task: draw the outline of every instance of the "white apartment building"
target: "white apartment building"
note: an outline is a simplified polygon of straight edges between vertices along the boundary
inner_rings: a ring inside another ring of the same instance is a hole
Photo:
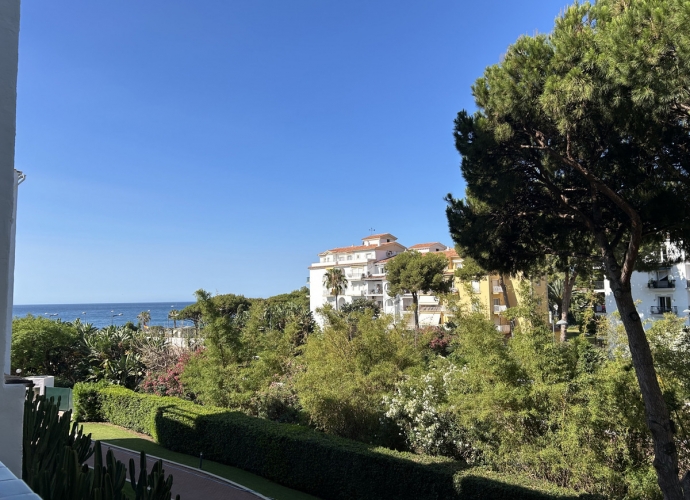
[[[347,287],[338,298],[338,307],[361,297],[377,302],[383,313],[390,314],[398,320],[402,319],[402,313],[408,310],[412,303],[412,298],[410,294],[395,296],[388,295],[389,284],[386,279],[385,266],[387,261],[408,248],[398,242],[396,237],[389,233],[371,235],[362,239],[362,244],[330,249],[318,254],[319,261],[312,264],[309,268],[310,300],[310,308],[318,322],[323,321],[315,311],[328,303],[335,307],[335,297],[322,283],[327,270],[335,267],[342,269],[348,282]],[[436,325],[440,323],[442,310],[438,300],[435,296],[419,294],[419,315],[420,325]],[[448,248],[439,242],[412,245],[409,249],[422,253],[431,252],[448,252]]]
[[[690,263],[685,260],[684,252],[678,252],[668,242],[661,250],[661,261],[676,260],[678,256],[682,259],[680,263],[660,266],[650,272],[633,272],[631,279],[631,285],[633,298],[641,303],[636,308],[643,320],[648,319],[652,320],[659,319],[666,313],[672,313],[679,316],[688,316],[690,308]],[[606,312],[610,315],[617,310],[614,297],[608,280],[604,280],[604,287]]]

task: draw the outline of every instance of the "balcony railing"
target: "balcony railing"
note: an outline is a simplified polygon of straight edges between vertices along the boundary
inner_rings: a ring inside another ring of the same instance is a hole
[[[651,314],[659,314],[672,313],[677,314],[677,306],[651,306],[650,311]]]
[[[492,286],[493,295],[494,294],[501,294],[503,293],[503,289],[500,285],[498,286]]]
[[[602,290],[605,288],[603,280],[597,280],[593,282],[593,288],[596,290]]]
[[[501,312],[506,311],[507,307],[506,305],[494,305],[493,307],[493,311],[496,315],[497,314]]]
[[[593,307],[595,313],[606,313],[606,306],[602,304],[600,305],[595,304]]]
[[[675,280],[650,280],[648,283],[648,288],[660,289],[664,289],[675,288]]]
[[[510,325],[496,325],[497,332],[498,331],[502,333],[507,334],[508,334],[511,332]]]

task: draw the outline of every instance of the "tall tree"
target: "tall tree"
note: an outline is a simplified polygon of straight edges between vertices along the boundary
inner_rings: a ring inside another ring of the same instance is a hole
[[[323,282],[324,286],[329,290],[331,294],[335,296],[335,300],[336,310],[338,310],[338,297],[345,289],[347,287],[348,281],[342,269],[338,268],[331,268],[326,271],[324,275]]]
[[[687,0],[600,0],[595,4],[574,4],[562,14],[550,35],[524,36],[509,48],[501,64],[489,67],[472,88],[478,110],[473,116],[462,110],[455,121],[455,144],[462,157],[462,171],[467,183],[466,200],[456,200],[449,196],[447,212],[452,238],[485,268],[501,267],[507,272],[527,269],[548,254],[603,262],[629,342],[631,357],[645,405],[647,423],[654,441],[654,465],[662,493],[667,500],[690,498],[690,476],[679,479],[675,429],[657,379],[650,348],[632,297],[630,279],[643,244],[659,245],[667,237],[686,252],[690,249],[690,36],[690,10]]]
[[[386,264],[386,277],[390,284],[389,292],[391,296],[408,293],[412,294],[415,330],[419,328],[418,293],[447,293],[452,285],[443,275],[448,263],[445,255],[437,253],[422,254],[415,251],[406,251],[397,255]]]
[[[175,309],[171,309],[168,313],[168,320],[172,319],[173,321],[173,327],[175,330],[176,326],[176,322],[178,317],[179,317],[180,311]]]
[[[144,328],[146,328],[151,320],[151,318],[150,311],[142,311],[138,316],[137,314],[137,318],[141,323]]]

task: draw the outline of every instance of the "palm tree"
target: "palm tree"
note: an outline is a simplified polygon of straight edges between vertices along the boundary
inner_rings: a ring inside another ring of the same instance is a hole
[[[176,327],[176,320],[179,314],[179,311],[175,309],[172,309],[168,314],[168,319],[172,319],[174,324],[174,330]]]
[[[143,327],[146,328],[151,319],[150,311],[142,311],[137,317],[137,319],[141,322]]]
[[[323,279],[323,283],[326,288],[330,290],[331,294],[335,296],[336,311],[338,308],[338,296],[344,291],[347,286],[348,282],[342,269],[338,268],[332,268],[327,270]]]

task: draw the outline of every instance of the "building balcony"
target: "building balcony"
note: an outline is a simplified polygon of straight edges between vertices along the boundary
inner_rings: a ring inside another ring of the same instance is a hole
[[[648,283],[648,288],[657,289],[671,289],[675,288],[675,280],[650,280]]]
[[[346,278],[349,280],[362,280],[366,275],[363,273],[346,273]]]
[[[505,334],[509,334],[511,333],[511,329],[510,325],[496,325],[496,327],[497,331]]]
[[[595,280],[593,283],[593,289],[596,290],[604,290],[605,288],[604,281],[602,280]]]
[[[492,290],[493,294],[502,294],[503,292],[503,288],[500,286],[492,286]]]
[[[659,315],[661,314],[670,313],[677,314],[677,306],[651,306],[650,311],[651,314]]]
[[[493,312],[494,314],[498,314],[507,310],[507,306],[505,305],[494,305],[493,308]]]

